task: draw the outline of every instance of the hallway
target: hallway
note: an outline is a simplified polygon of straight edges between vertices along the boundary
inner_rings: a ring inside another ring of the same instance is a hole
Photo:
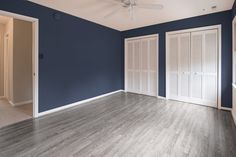
[[[28,104],[16,107],[12,107],[11,104],[4,99],[0,99],[0,128],[22,121],[33,118],[32,117],[32,104]]]

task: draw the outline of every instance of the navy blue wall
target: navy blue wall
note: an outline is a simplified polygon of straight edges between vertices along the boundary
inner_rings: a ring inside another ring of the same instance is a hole
[[[22,0],[4,0],[0,2],[0,9],[37,18],[39,19],[39,34],[40,38],[39,43],[39,52],[44,55],[44,59],[40,59],[39,68],[39,111],[41,112],[92,97],[117,90],[122,89],[123,87],[123,68],[122,64],[123,60],[123,56],[121,32],[109,28],[63,13],[59,13],[61,17],[60,20],[55,20],[53,16],[57,11]]]
[[[122,33],[123,38],[135,37],[136,36],[146,35],[158,33],[159,35],[159,92],[160,96],[165,96],[165,91],[166,93],[165,86],[166,88],[165,75],[166,70],[165,61],[166,57],[165,52],[166,52],[165,41],[165,32],[172,31],[192,28],[222,24],[222,106],[227,107],[232,107],[232,90],[231,86],[232,80],[232,37],[231,39],[232,33],[232,19],[231,21],[232,14],[230,10],[223,12],[190,18],[171,22],[155,25],[127,31],[123,32]]]

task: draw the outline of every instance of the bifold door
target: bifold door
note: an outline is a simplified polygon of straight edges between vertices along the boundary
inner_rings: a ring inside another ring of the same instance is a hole
[[[168,42],[167,67],[167,88],[168,98],[176,100],[199,104],[208,106],[217,107],[217,96],[218,68],[218,30],[206,30],[204,31],[192,32],[179,34],[169,35],[167,37]]]
[[[125,69],[125,90],[128,92],[136,93],[141,94],[152,96],[157,96],[158,90],[157,92],[158,86],[158,75],[157,71],[158,67],[158,41],[157,36],[153,37],[146,37],[134,39],[126,40]]]

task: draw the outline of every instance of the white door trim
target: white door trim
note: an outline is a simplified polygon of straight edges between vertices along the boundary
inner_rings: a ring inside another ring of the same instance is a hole
[[[137,37],[125,38],[124,43],[125,47],[124,62],[125,66],[124,64],[124,85],[125,83],[124,91],[127,92],[127,76],[126,78],[127,72],[126,74],[127,70],[127,45],[128,41],[133,40],[148,38],[155,37],[157,38],[157,53],[156,51],[157,55],[157,72],[156,70],[157,74],[157,90],[156,95],[157,93],[156,97],[159,97],[159,34],[153,34],[149,35],[139,36]]]
[[[9,89],[7,88],[10,88],[6,85],[8,85],[8,81],[9,81],[7,78],[7,70],[9,73],[8,69],[9,69],[6,63],[6,60],[8,60],[8,58],[7,54],[9,50],[8,51],[9,44],[8,46],[9,42],[9,38],[8,40],[9,33],[7,32],[5,32],[4,37],[4,95],[3,97],[8,99],[8,94],[7,94]],[[6,42],[7,40],[7,44]]]
[[[221,64],[222,47],[222,26],[220,25],[212,25],[214,26],[209,26],[196,28],[190,29],[180,30],[176,31],[166,32],[166,99],[169,99],[169,84],[167,80],[169,80],[168,72],[167,70],[169,67],[169,59],[168,61],[169,55],[169,45],[168,36],[171,35],[190,32],[202,31],[206,30],[217,29],[218,31],[218,40],[219,44],[218,51],[218,80],[217,95],[218,99],[217,106],[218,109],[222,109],[221,98],[221,68],[222,62]]]
[[[39,47],[39,19],[26,16],[9,12],[1,10],[0,11],[0,15],[11,17],[17,19],[23,20],[25,21],[32,22],[33,26],[33,49],[32,51],[33,55],[32,59],[33,67],[32,71],[33,79],[33,117],[36,118],[37,118],[39,113],[38,110],[38,65]]]

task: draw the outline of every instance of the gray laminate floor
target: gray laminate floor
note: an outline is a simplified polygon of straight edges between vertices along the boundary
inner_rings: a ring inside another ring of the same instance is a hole
[[[101,157],[176,157],[231,157],[236,156],[236,128],[233,122],[230,112],[220,111],[215,109],[179,102],[162,100],[151,97],[133,94],[117,93],[117,94],[89,103],[79,107],[34,120],[29,120],[10,126],[0,129],[0,157],[13,157],[17,156],[22,157]]]

